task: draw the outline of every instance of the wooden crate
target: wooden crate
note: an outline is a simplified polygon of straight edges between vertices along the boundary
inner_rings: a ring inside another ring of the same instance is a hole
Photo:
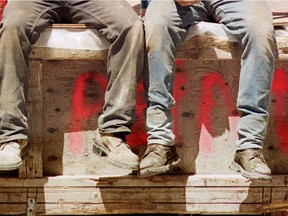
[[[77,174],[75,175],[94,174],[99,175],[103,174],[128,172],[111,166],[104,157],[100,157],[92,153],[93,136],[102,107],[104,94],[107,82],[106,75],[106,51],[71,50],[42,48],[34,48],[30,59],[32,97],[31,98],[31,145],[35,150],[34,163],[31,168],[36,172],[31,176],[42,176],[42,158],[37,159],[43,147],[43,173],[48,176]],[[236,130],[239,114],[235,106],[238,87],[241,49],[238,43],[223,41],[211,36],[198,36],[188,40],[178,49],[177,58],[176,78],[174,95],[177,102],[174,110],[176,141],[176,146],[182,160],[181,171],[185,174],[226,174],[231,173],[228,167],[233,157],[235,149],[234,144],[237,137]],[[288,127],[286,112],[286,100],[288,63],[287,38],[277,38],[278,44],[277,66],[273,85],[272,102],[270,108],[271,118],[268,131],[268,135],[264,145],[265,157],[274,174],[288,174],[288,148],[286,128]],[[143,112],[146,105],[143,95],[143,87],[140,83],[137,98],[137,121],[132,129],[133,133],[127,138],[133,150],[141,156],[146,146],[146,137]],[[179,172],[180,168],[174,171]]]
[[[230,171],[228,167],[234,155],[237,123],[239,116],[235,106],[238,87],[241,49],[238,43],[223,41],[211,36],[197,36],[186,41],[177,51],[175,92],[176,106],[174,110],[176,141],[176,145],[182,161],[180,167],[174,170],[171,174],[143,179],[124,170],[111,166],[105,157],[101,157],[92,153],[92,140],[103,103],[103,98],[107,82],[106,75],[106,62],[107,50],[101,51],[55,49],[34,47],[30,57],[30,84],[31,94],[29,102],[30,116],[30,152],[25,164],[20,170],[25,178],[0,178],[0,214],[11,215],[27,214],[36,215],[44,214],[57,215],[157,213],[198,214],[259,214],[284,211],[288,210],[287,201],[288,168],[287,117],[286,111],[287,101],[288,43],[287,38],[277,38],[277,66],[273,84],[272,103],[269,109],[271,116],[264,152],[268,163],[273,172],[273,179],[271,183],[262,183],[252,182]],[[146,138],[143,111],[146,105],[143,95],[143,87],[140,83],[137,98],[137,121],[132,129],[134,133],[127,138],[133,150],[141,156],[146,148]]]
[[[246,179],[238,175],[187,175],[173,176],[171,175],[151,177],[142,179],[136,176],[94,176],[96,175],[74,176],[69,176],[45,177],[38,179],[16,179],[7,178],[1,179],[0,195],[0,215],[11,215],[32,215],[82,215],[125,214],[206,214],[227,215],[240,214],[244,215],[272,213],[279,216],[282,210],[284,215],[288,207],[287,196],[288,191],[287,184],[288,176],[274,176],[273,181],[269,184],[250,182]]]

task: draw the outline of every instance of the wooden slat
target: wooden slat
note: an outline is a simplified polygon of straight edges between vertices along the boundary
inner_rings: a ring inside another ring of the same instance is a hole
[[[142,178],[134,176],[87,176],[63,176],[32,179],[21,179],[13,178],[8,180],[7,178],[0,178],[0,206],[8,205],[0,209],[0,213],[4,213],[13,209],[13,213],[17,214],[24,211],[25,198],[35,198],[38,214],[74,214],[78,215],[89,214],[101,214],[120,213],[124,214],[137,213],[154,213],[211,214],[260,214],[268,212],[276,211],[285,207],[287,191],[287,176],[274,176],[271,183],[251,182],[239,175],[200,175],[156,176],[148,178]],[[18,204],[17,208],[13,208]]]
[[[42,127],[41,129],[42,121],[42,80],[42,65],[41,61],[30,61],[30,77],[29,75],[30,81],[30,88],[29,107],[29,111],[30,115],[29,120],[29,145],[30,149],[29,154],[30,159],[27,162],[27,178],[43,177],[42,156]]]
[[[65,175],[46,177],[31,179],[25,179],[2,177],[0,179],[0,184],[2,189],[7,188],[19,188],[34,188],[48,188],[83,187],[116,188],[139,187],[143,188],[147,187],[152,188],[170,187],[174,188],[179,187],[251,187],[249,186],[258,187],[287,187],[288,175],[272,175],[272,182],[257,182],[251,181],[243,177],[239,174],[214,175],[210,174],[182,175],[162,175],[144,178],[137,176],[122,176],[110,174],[105,176],[97,175]],[[281,193],[281,190],[277,191]]]
[[[103,104],[105,87],[104,83],[107,82],[106,61],[70,60],[60,61],[48,60],[41,62],[43,66],[42,84],[43,90],[43,99],[42,117],[44,174],[49,175],[78,175],[91,174],[102,175],[114,173],[124,175],[132,171],[116,168],[110,165],[106,157],[101,157],[93,154],[92,149],[94,133]],[[188,174],[194,173],[203,174],[226,174],[231,173],[229,166],[234,155],[235,148],[234,143],[237,138],[236,127],[239,118],[236,106],[236,99],[238,91],[240,64],[240,59],[220,60],[194,60],[190,59],[177,62],[175,89],[176,100],[175,115],[176,143],[178,151],[182,161],[181,166],[183,173]],[[270,123],[265,148],[265,154],[274,174],[287,173],[288,167],[287,156],[280,151],[278,140],[275,136],[278,125],[273,114],[276,110],[272,104]],[[135,125],[141,128],[133,128],[132,137],[142,140],[136,140],[140,157],[146,146],[146,141],[142,137],[145,133],[143,115],[140,106]],[[211,111],[209,118],[211,122],[200,126],[200,114],[199,109],[204,107],[205,102]],[[287,72],[288,61],[282,60],[277,60],[277,68]],[[138,105],[145,107],[145,101],[142,97],[143,91],[138,94]],[[78,118],[87,109],[91,113],[90,117],[85,115],[82,120]],[[279,102],[278,96],[273,94],[271,100]],[[202,86],[206,78],[206,86]],[[282,78],[281,82],[286,82]],[[284,101],[286,99],[280,95]],[[215,78],[219,80],[210,80]],[[214,82],[213,86],[209,84]]]
[[[50,48],[37,47],[33,47],[33,50],[30,55],[30,59],[35,60],[84,60],[82,59],[89,60],[106,60],[107,52],[107,50],[93,51],[89,50],[71,49]]]
[[[207,36],[204,35],[200,36],[196,36],[187,40],[181,44],[177,51],[177,58],[180,59],[203,60],[224,60],[239,59],[242,53],[242,49],[237,42],[225,41],[221,40],[216,37],[212,36]],[[49,60],[106,60],[107,50],[93,50],[69,49],[51,48],[37,47],[33,47],[33,50],[30,56],[30,59]],[[278,37],[277,39],[278,59],[288,59],[288,43],[286,37]]]
[[[23,188],[18,186],[17,188],[0,188],[0,204],[7,203],[12,203],[10,202],[19,203],[26,203],[27,195],[27,188]]]
[[[240,206],[237,204],[189,204],[167,203],[138,203],[134,203],[126,204],[114,204],[108,203],[104,205],[86,204],[88,203],[66,204],[60,203],[56,204],[54,203],[45,205],[45,210],[47,215],[60,214],[60,215],[65,214],[97,215],[106,214],[184,214],[215,214],[219,215],[232,214],[261,214],[262,210],[262,205],[256,204],[244,204]],[[43,208],[44,208],[42,204],[38,205],[37,206],[39,214]]]
[[[229,187],[231,188],[221,187],[192,188],[186,187],[164,187],[160,188],[154,187],[139,187],[135,188],[126,186],[121,188],[96,188],[84,187],[76,188],[72,187],[66,188],[46,188],[38,191],[38,197],[37,202],[45,202],[50,203],[64,201],[71,203],[80,203],[84,201],[91,204],[120,203],[146,203],[144,202],[153,203],[166,203],[170,202],[177,203],[203,204],[207,203],[212,204],[223,203],[227,204],[240,203],[263,203],[263,188],[251,187]]]
[[[11,202],[13,203],[9,203],[1,204],[0,202],[0,215],[13,215],[11,216],[20,215],[26,215],[26,203],[15,203]]]

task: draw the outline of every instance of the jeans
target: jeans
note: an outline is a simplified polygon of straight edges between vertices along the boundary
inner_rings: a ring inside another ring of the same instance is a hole
[[[220,0],[203,1],[192,6],[182,7],[177,4],[174,0],[152,0],[147,8],[144,23],[145,30],[148,70],[147,79],[147,88],[148,106],[146,114],[146,120],[148,135],[148,144],[156,143],[170,146],[174,144],[175,136],[173,132],[173,119],[171,111],[175,103],[173,96],[173,90],[175,71],[175,56],[176,50],[179,45],[186,37],[190,26],[201,21],[214,22],[221,23],[226,31],[237,39],[244,49],[241,59],[241,67],[237,103],[237,107],[243,114],[238,123],[237,131],[239,138],[236,143],[237,150],[251,148],[262,148],[264,139],[266,135],[266,131],[269,115],[267,108],[270,102],[270,97],[271,83],[273,78],[275,63],[275,38],[273,24],[272,13],[266,1],[258,1],[232,0],[234,1]]]
[[[21,139],[27,139],[28,131],[28,110],[27,108],[29,55],[33,45],[39,37],[40,33],[53,23],[58,22],[82,23],[98,30],[111,44],[108,53],[107,73],[109,80],[105,97],[103,112],[99,118],[98,125],[101,131],[109,133],[120,132],[130,133],[130,127],[135,120],[136,91],[138,82],[143,72],[144,44],[144,35],[142,22],[129,4],[125,1],[121,0],[117,1],[89,0],[81,1],[57,1],[34,0],[30,1],[11,1],[6,5],[1,23],[0,40],[0,143]]]

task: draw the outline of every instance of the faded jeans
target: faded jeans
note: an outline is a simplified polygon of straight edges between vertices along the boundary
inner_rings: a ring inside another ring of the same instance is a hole
[[[274,65],[275,39],[272,16],[270,9],[266,1],[249,1],[243,0],[237,1],[219,0],[203,1],[195,5],[188,7],[181,7],[173,0],[152,0],[147,8],[144,22],[146,41],[146,47],[148,59],[148,74],[147,78],[148,106],[146,114],[146,120],[148,135],[148,144],[156,143],[170,146],[174,144],[175,136],[173,132],[173,119],[171,111],[175,103],[173,96],[174,77],[175,75],[175,56],[176,50],[179,45],[186,38],[190,26],[201,21],[214,21],[222,24],[225,30],[239,41],[244,49],[241,60],[241,67],[237,105],[238,110],[243,113],[238,123],[237,131],[239,138],[236,143],[237,150],[251,148],[262,148],[264,138],[265,138],[269,116],[267,109],[270,102],[270,96],[271,84],[274,72]]]
[[[136,91],[138,82],[142,74],[143,68],[144,36],[142,23],[138,16],[127,2],[122,0],[114,1],[93,0],[62,1],[45,1],[41,0],[31,1],[14,1],[10,0],[5,8],[1,22],[0,41],[0,78],[1,82],[0,95],[0,143],[21,139],[27,139],[28,131],[28,111],[27,107],[28,85],[28,73],[29,55],[31,51],[31,45],[37,41],[41,32],[45,30],[48,26],[55,22],[83,23],[98,30],[111,44],[108,54],[107,73],[109,80],[105,97],[103,112],[99,118],[98,125],[101,131],[109,133],[120,132],[130,133],[130,127],[135,120]]]

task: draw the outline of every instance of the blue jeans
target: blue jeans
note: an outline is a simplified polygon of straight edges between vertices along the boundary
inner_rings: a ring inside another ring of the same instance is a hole
[[[237,130],[239,137],[236,144],[238,150],[250,148],[262,148],[263,143],[266,133],[267,124],[269,116],[267,109],[270,102],[270,93],[275,63],[274,55],[275,49],[275,38],[273,25],[272,14],[266,1],[247,1],[243,0],[235,1],[219,0],[203,1],[195,5],[187,7],[181,7],[173,0],[152,0],[148,6],[144,20],[148,66],[147,90],[148,94],[148,108],[146,114],[146,121],[148,133],[148,144],[155,143],[166,145],[173,145],[175,136],[173,132],[173,120],[171,111],[175,103],[173,96],[175,57],[176,50],[179,45],[186,37],[190,26],[201,21],[214,21],[222,24],[226,31],[233,35],[241,44],[244,49],[241,60],[241,68],[239,86],[239,91],[237,101],[237,107],[243,114],[239,121]]]
[[[101,131],[109,133],[120,132],[130,133],[130,127],[135,120],[136,91],[138,82],[143,72],[144,44],[144,35],[142,22],[129,4],[125,0],[113,1],[94,0],[60,1],[30,0],[28,1],[20,1],[10,1],[5,8],[0,26],[0,79],[1,83],[0,94],[0,143],[21,139],[27,139],[28,131],[28,111],[27,107],[28,85],[28,73],[29,55],[33,45],[39,37],[41,32],[45,30],[51,23],[58,22],[82,23],[98,30],[111,44],[108,55],[107,72],[109,80],[104,102],[103,113],[99,118],[98,125]]]

